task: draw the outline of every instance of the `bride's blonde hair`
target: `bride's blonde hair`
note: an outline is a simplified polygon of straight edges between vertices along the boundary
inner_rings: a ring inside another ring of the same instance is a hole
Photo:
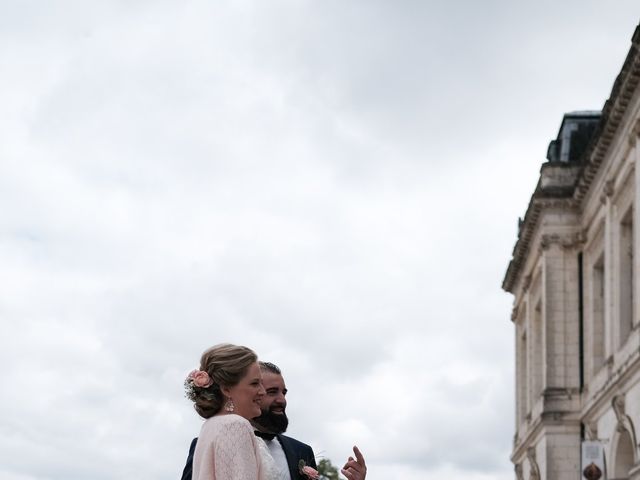
[[[200,370],[207,372],[214,383],[204,391],[195,395],[194,406],[199,415],[206,419],[211,417],[219,412],[227,400],[222,393],[221,387],[232,387],[238,384],[246,374],[250,366],[258,360],[255,352],[247,347],[224,343],[216,345],[208,349],[202,354],[200,362]]]

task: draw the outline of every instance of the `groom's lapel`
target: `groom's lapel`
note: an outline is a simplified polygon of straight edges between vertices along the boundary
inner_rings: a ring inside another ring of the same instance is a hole
[[[277,435],[278,440],[279,440],[285,454],[287,461],[292,480],[299,480],[302,478],[299,472],[299,462],[302,457],[300,456],[300,452],[296,449],[294,444],[285,436],[281,435]]]

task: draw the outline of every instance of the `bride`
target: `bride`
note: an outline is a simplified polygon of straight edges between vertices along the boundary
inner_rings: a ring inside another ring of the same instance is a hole
[[[279,480],[275,463],[264,441],[254,435],[254,430],[249,421],[261,414],[260,404],[265,391],[262,385],[261,373],[256,354],[247,347],[228,344],[219,344],[203,352],[200,363],[200,369],[192,371],[185,381],[186,396],[193,401],[196,410],[204,420],[194,454],[192,480]]]

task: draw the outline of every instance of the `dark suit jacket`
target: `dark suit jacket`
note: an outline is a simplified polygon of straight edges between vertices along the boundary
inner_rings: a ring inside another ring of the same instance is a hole
[[[299,464],[300,460],[304,460],[306,465],[317,468],[314,453],[310,446],[290,437],[282,435],[276,436],[282,447],[286,457],[292,480],[308,480],[299,473]],[[192,480],[192,471],[193,457],[197,441],[196,437],[191,443],[186,464],[184,468],[181,480]]]

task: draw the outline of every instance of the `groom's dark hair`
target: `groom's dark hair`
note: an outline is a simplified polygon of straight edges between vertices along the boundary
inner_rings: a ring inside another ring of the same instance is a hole
[[[259,363],[260,367],[263,371],[265,370],[275,374],[281,375],[281,371],[279,367],[276,365],[270,362],[266,362],[260,361]]]

